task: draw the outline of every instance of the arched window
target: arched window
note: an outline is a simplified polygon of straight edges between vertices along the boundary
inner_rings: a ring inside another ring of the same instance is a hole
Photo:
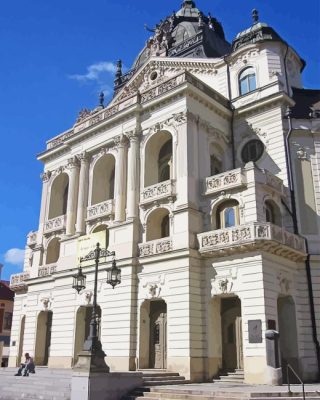
[[[164,208],[160,208],[155,210],[150,214],[148,218],[147,225],[146,240],[149,241],[155,240],[171,236],[170,234],[169,211]]]
[[[114,198],[115,169],[115,160],[114,155],[108,154],[101,157],[96,163],[94,167],[93,173],[92,196],[91,201],[91,205],[99,204],[106,201]]]
[[[222,229],[232,227],[238,225],[239,225],[239,204],[238,202],[234,200],[230,200],[230,201],[225,202],[218,207],[216,215],[217,220],[216,223],[217,229]]]
[[[257,139],[253,139],[246,143],[243,147],[241,154],[242,161],[245,163],[252,162],[257,162],[262,156],[265,150],[265,146],[264,146],[263,142]]]
[[[47,264],[52,264],[57,262],[60,256],[60,239],[58,238],[53,238],[49,243],[47,248],[46,263]]]
[[[280,226],[282,226],[282,218],[280,210],[276,203],[270,200],[267,200],[265,203],[265,212],[266,222],[267,222]]]
[[[159,182],[162,182],[170,179],[171,178],[171,174],[172,152],[172,139],[171,139],[165,143],[160,150],[159,155],[158,163],[159,177]]]
[[[172,179],[173,175],[173,143],[172,136],[169,132],[165,131],[161,131],[151,136],[151,138],[147,142],[144,150],[145,156],[144,179],[144,187],[154,185],[167,180]]]
[[[253,67],[248,67],[240,73],[239,78],[239,85],[240,95],[243,95],[248,93],[256,89],[257,85],[256,84],[256,75],[255,71]]]
[[[219,174],[223,172],[222,165],[222,161],[217,158],[214,154],[211,154],[210,159],[210,168],[211,176],[213,176]]]
[[[48,219],[52,219],[66,214],[67,208],[68,195],[69,179],[68,175],[66,173],[62,173],[56,177],[52,184],[51,189],[50,199],[49,212]]]

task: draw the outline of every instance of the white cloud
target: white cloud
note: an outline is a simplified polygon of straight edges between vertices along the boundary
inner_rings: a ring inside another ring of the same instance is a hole
[[[115,73],[117,68],[116,64],[107,61],[103,61],[91,65],[87,68],[87,72],[84,74],[76,74],[68,76],[70,77],[70,78],[78,81],[84,83],[92,81],[96,81],[100,83],[105,80],[105,74],[114,76]]]
[[[19,266],[23,265],[24,261],[24,255],[25,251],[21,249],[15,248],[9,250],[5,253],[4,258],[5,262],[11,264]]]

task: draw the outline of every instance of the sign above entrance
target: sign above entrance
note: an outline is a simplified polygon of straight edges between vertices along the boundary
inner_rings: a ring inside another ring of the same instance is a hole
[[[104,231],[93,233],[89,235],[79,237],[78,239],[77,248],[77,257],[80,262],[80,259],[86,256],[92,251],[94,251],[96,248],[97,243],[100,243],[101,248],[104,248],[106,245],[106,235],[107,233],[105,229]],[[92,261],[88,263],[92,265]]]

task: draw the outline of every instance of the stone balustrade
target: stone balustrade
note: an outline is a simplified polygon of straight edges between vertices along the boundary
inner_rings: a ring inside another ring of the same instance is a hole
[[[230,189],[240,188],[246,185],[246,178],[243,169],[239,168],[234,170],[229,171],[213,176],[206,178],[205,183],[205,195],[211,194],[219,192]]]
[[[281,227],[268,223],[263,223],[253,222],[248,224],[236,226],[231,228],[222,229],[204,233],[198,234],[199,250],[201,254],[209,253],[214,256],[222,256],[232,254],[235,250],[236,252],[245,251],[252,251],[255,249],[260,249],[290,258],[296,261],[304,258],[306,254],[305,243],[304,239],[299,236],[289,232]]]
[[[114,215],[115,209],[115,203],[114,199],[113,199],[97,204],[96,204],[87,208],[87,220],[91,220],[104,217],[110,217]]]
[[[25,281],[30,278],[30,274],[27,272],[22,272],[22,273],[11,275],[10,281],[10,285],[11,289],[15,289],[24,287],[26,285]]]
[[[38,232],[34,231],[32,231],[28,234],[27,239],[27,244],[28,246],[32,246],[36,245],[37,241],[37,236]]]
[[[174,180],[166,180],[168,181],[161,182],[157,184],[147,187],[143,190],[142,189],[140,197],[141,201],[141,204],[147,204],[152,202],[161,200],[175,197],[176,193],[176,189],[175,182]]]
[[[57,217],[49,220],[45,222],[44,233],[48,233],[57,231],[61,231],[65,229],[66,227],[66,215],[62,215],[62,216]]]
[[[44,277],[49,276],[56,272],[57,268],[58,267],[54,264],[49,264],[38,268],[38,277]]]
[[[173,243],[171,238],[167,236],[167,238],[160,239],[140,244],[139,245],[139,253],[140,257],[162,254],[173,250]]]

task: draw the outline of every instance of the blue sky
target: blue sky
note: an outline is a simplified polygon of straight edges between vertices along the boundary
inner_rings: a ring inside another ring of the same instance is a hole
[[[41,191],[40,175],[43,165],[36,160],[36,154],[43,150],[46,140],[72,126],[80,109],[85,107],[92,108],[97,104],[97,94],[102,89],[108,92],[112,90],[114,67],[115,61],[120,58],[129,67],[149,36],[143,27],[146,22],[150,27],[173,11],[179,9],[182,0],[116,0],[90,0],[18,0],[2,2],[0,17],[0,44],[1,48],[0,77],[0,125],[2,141],[0,163],[0,262],[6,265],[1,278],[8,279],[11,274],[21,271],[21,261],[27,233],[31,230],[37,230]],[[302,2],[297,0],[196,0],[197,5],[205,14],[209,11],[222,22],[228,41],[232,40],[238,32],[251,25],[251,9],[258,8],[261,20],[270,24],[307,62],[304,78],[304,86],[310,88],[320,88],[319,62],[320,58],[320,0],[306,0]]]

